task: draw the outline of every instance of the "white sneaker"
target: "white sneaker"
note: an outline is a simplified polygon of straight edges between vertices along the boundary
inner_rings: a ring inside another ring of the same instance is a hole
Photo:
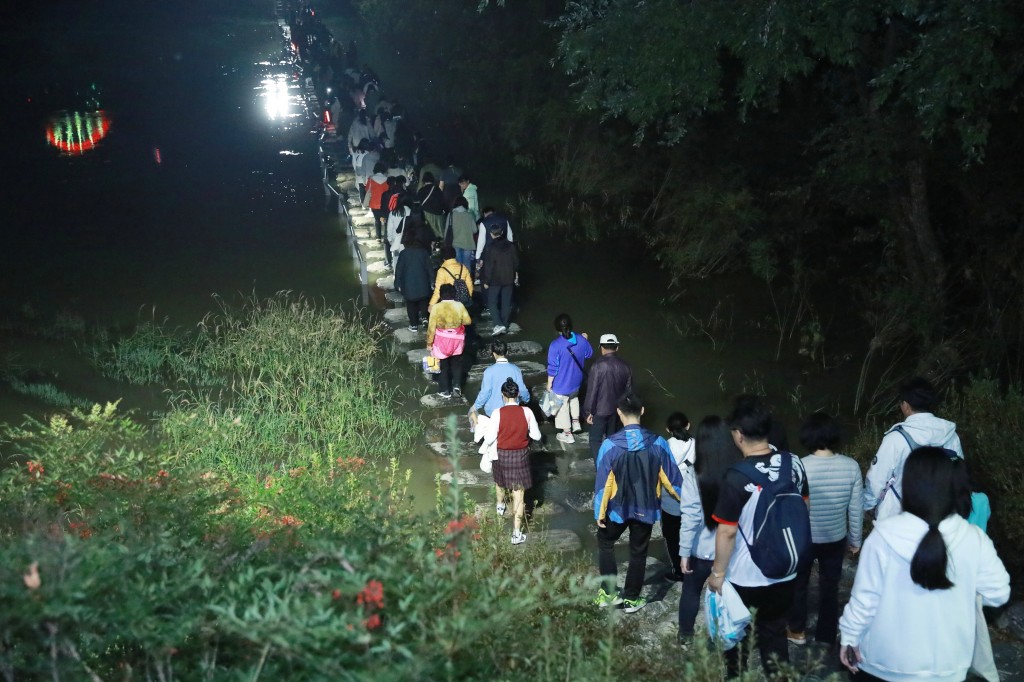
[[[500,325],[495,327],[494,326],[492,333],[492,337],[496,337],[506,333],[507,330],[506,327]]]
[[[575,437],[570,433],[560,432],[556,435],[556,439],[562,443],[571,444],[575,443]]]
[[[526,534],[521,532],[514,532],[511,538],[511,544],[516,545],[524,543],[526,540]]]
[[[498,516],[504,516],[505,512],[507,508],[506,504],[500,503],[502,504],[496,504],[496,512]]]

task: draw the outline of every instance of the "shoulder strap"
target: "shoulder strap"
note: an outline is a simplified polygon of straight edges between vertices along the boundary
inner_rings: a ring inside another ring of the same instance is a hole
[[[575,363],[582,373],[584,372],[584,368],[578,359],[573,352],[571,346],[567,344],[566,348]]]
[[[431,188],[427,195],[421,203],[426,204],[429,200],[433,193],[436,187],[436,184],[431,184]]]
[[[921,447],[905,430],[902,425],[896,425],[892,430],[892,431],[900,434],[906,441],[911,451],[913,451]]]

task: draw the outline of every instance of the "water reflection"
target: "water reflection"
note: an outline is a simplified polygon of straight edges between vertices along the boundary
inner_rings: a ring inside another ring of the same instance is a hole
[[[305,113],[305,104],[302,94],[301,86],[296,74],[285,65],[262,62],[255,66],[265,71],[260,83],[255,89],[269,120],[286,128],[294,127],[302,123]]]
[[[68,154],[80,155],[94,148],[109,132],[111,122],[109,117],[103,110],[84,113],[63,111],[51,118],[46,131],[47,140],[53,146]]]

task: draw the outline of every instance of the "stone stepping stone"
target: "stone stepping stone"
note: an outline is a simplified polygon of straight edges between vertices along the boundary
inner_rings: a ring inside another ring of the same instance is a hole
[[[368,273],[390,272],[386,262],[382,260],[381,261],[369,262],[367,263],[366,268]]]
[[[557,551],[579,551],[582,547],[582,543],[578,535],[572,531],[561,529],[550,529],[534,533],[528,533],[527,542],[539,542],[544,544],[550,549]]]
[[[570,495],[565,499],[565,504],[574,511],[592,513],[593,511],[593,492],[578,492]]]
[[[461,470],[457,472],[447,472],[440,475],[439,480],[450,485],[455,481],[460,485],[470,487],[477,487],[493,485],[494,481],[492,475],[479,471]]]
[[[392,274],[388,273],[389,274],[378,277],[375,282],[376,286],[380,289],[386,291],[394,291],[394,278]],[[425,342],[425,335],[424,340]]]
[[[385,293],[385,300],[394,304],[405,304],[405,297],[399,292],[395,291],[389,291]],[[418,360],[412,361],[418,363],[422,361],[422,355]],[[424,355],[427,353],[426,349],[422,349]]]
[[[424,324],[415,332],[410,331],[407,327],[403,326],[398,327],[394,332],[394,337],[399,343],[408,344],[425,344],[426,338],[426,325]],[[478,333],[482,336],[489,336],[493,327],[488,324],[480,324],[477,328]],[[522,329],[515,323],[511,323],[506,335],[513,335],[521,333]],[[385,288],[378,279],[378,287]],[[391,288],[393,288],[393,276],[391,279]],[[405,313],[405,309],[392,309],[395,310],[400,310]]]
[[[479,446],[468,439],[464,441],[460,440],[459,457],[466,457],[473,456],[480,457],[478,450]],[[443,457],[450,457],[450,449],[449,442],[439,441],[427,443],[427,447],[437,455]]]
[[[547,369],[546,365],[531,361],[519,361],[515,363],[522,372],[524,377],[531,377],[546,374]],[[482,381],[483,374],[490,364],[485,365],[479,363],[471,367],[467,376],[467,381]]]
[[[575,452],[581,450],[589,450],[589,434],[586,431],[573,434],[576,442],[569,444],[563,443],[554,436],[549,437],[549,443],[553,448],[560,447],[562,451],[569,452]]]
[[[420,397],[420,404],[428,408],[461,407],[469,405],[465,397],[444,399],[435,393],[431,393]]]
[[[556,502],[546,501],[533,507],[531,516],[534,518],[547,518],[565,514],[567,510],[564,506]]]
[[[574,460],[569,463],[568,469],[573,474],[579,475],[596,476],[596,464],[594,458],[584,458],[586,459]]]
[[[364,253],[364,257],[366,261],[380,260],[384,259],[386,256],[384,249],[375,249],[373,250],[368,250]]]

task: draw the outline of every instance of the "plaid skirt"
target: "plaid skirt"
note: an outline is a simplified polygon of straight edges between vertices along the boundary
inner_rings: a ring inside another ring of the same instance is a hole
[[[532,487],[532,479],[529,455],[530,447],[517,450],[509,450],[497,449],[498,458],[493,464],[493,475],[495,483],[503,489],[513,489],[520,487],[525,490]]]

